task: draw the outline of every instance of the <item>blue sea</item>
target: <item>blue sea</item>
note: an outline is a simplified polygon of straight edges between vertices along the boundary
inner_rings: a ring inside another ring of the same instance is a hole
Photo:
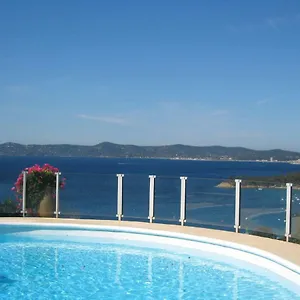
[[[223,180],[231,177],[250,176],[266,176],[284,174],[290,172],[300,171],[300,166],[282,163],[196,161],[152,159],[118,159],[88,158],[36,157],[0,157],[0,202],[14,197],[11,189],[19,173],[25,168],[37,164],[49,163],[59,168],[66,179],[66,188],[60,192],[60,211],[62,217],[116,219],[117,207],[117,179],[116,174],[125,174],[123,181],[123,210],[124,220],[148,221],[149,183],[149,175],[156,175],[155,186],[155,222],[179,224],[180,206],[180,176],[187,176],[187,187],[186,224],[196,226],[234,230],[234,207],[235,193],[234,189],[223,189],[215,187]],[[242,189],[241,212],[241,226],[243,230],[258,230],[283,236],[285,227],[285,201],[286,193],[285,189]],[[300,213],[300,191],[294,191],[292,213]],[[293,230],[295,235],[300,234],[295,231],[294,226]]]

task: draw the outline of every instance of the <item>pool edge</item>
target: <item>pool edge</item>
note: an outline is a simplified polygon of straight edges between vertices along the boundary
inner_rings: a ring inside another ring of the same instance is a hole
[[[134,222],[95,220],[61,219],[42,218],[0,218],[0,224],[6,225],[45,226],[52,226],[79,228],[84,228],[108,230],[116,230],[121,232],[156,235],[163,237],[167,237],[212,244],[218,246],[225,247],[249,253],[256,255],[280,265],[300,275],[300,246],[295,244],[248,235],[222,231],[184,226],[159,224],[155,224]]]

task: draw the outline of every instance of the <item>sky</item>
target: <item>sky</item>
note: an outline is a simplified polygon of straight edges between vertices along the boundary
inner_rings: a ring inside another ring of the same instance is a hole
[[[230,0],[194,1],[160,0],[144,1],[136,0],[120,1],[76,0],[69,1],[53,0],[2,0],[0,4],[0,142],[36,143],[40,144],[61,143],[92,145],[105,141],[126,144],[149,145],[183,144],[203,146],[208,145],[239,146],[261,149],[279,148],[300,151],[300,0],[254,0],[250,1]]]

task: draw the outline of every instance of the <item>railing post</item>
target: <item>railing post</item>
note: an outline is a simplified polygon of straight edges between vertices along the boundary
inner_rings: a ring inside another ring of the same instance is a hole
[[[154,202],[155,184],[155,180],[156,176],[154,175],[149,175],[149,214],[148,218],[151,224],[152,223],[153,223],[154,218],[155,220],[154,213]]]
[[[23,171],[23,186],[22,203],[22,210],[21,212],[23,217],[25,217],[27,212],[26,207],[26,197],[27,181],[27,171]]]
[[[180,211],[180,218],[179,222],[181,222],[181,226],[184,226],[184,224],[186,221],[186,183],[187,177],[180,177],[181,183],[181,194]]]
[[[235,182],[236,183],[235,188],[235,226],[234,224],[235,232],[238,233],[239,233],[240,225],[240,214],[241,210],[240,206],[241,202],[241,184],[242,180],[238,179],[236,179]]]
[[[118,221],[121,221],[123,216],[123,180],[124,174],[117,174],[118,182],[117,202],[117,213],[116,217],[118,217]]]
[[[292,206],[291,208],[292,198],[292,183],[287,183],[286,186],[287,187],[286,194],[286,228],[285,233],[286,241],[289,242],[289,238],[291,237],[291,212]]]
[[[61,173],[59,172],[54,173],[56,174],[56,204],[55,204],[56,206],[55,211],[54,213],[56,218],[58,218],[60,213],[59,208],[59,195],[60,181],[60,177]]]

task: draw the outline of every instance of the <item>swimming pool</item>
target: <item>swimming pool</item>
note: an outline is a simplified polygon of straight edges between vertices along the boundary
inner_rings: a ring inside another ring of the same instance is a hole
[[[182,234],[127,228],[90,226],[53,224],[17,225],[0,225],[0,299],[194,299],[214,300],[219,299],[300,299],[300,273],[285,261],[275,261],[271,256],[267,258],[260,252],[245,248],[241,251],[234,244],[226,243],[221,244],[217,241]]]

